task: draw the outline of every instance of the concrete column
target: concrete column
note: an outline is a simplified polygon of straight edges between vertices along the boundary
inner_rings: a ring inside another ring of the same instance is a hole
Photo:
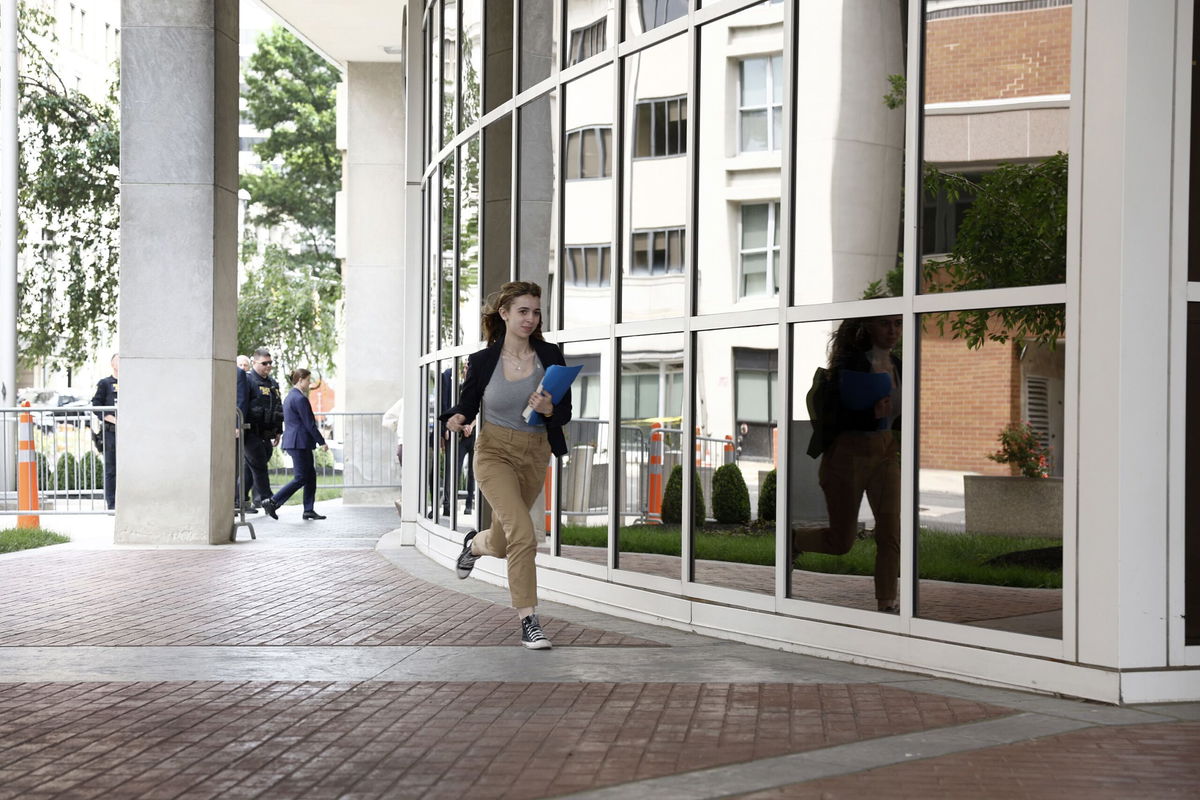
[[[124,543],[199,544],[227,541],[231,530],[235,471],[234,414],[235,410],[237,146],[239,76],[237,0],[123,0],[121,111],[122,179],[120,345],[122,360],[118,438],[116,541]]]
[[[343,375],[345,411],[383,412],[403,395],[405,290],[404,257],[405,118],[403,65],[396,63],[356,63],[349,63],[346,76],[348,149],[344,161],[348,240],[343,269],[345,334]],[[395,434],[384,430],[376,423],[362,425],[362,435],[347,440],[347,482],[379,482],[394,479],[400,472],[389,464],[387,472],[377,475],[370,471],[381,469],[378,458],[364,457],[363,448],[381,448],[378,435],[388,438],[382,449],[394,453]],[[390,503],[401,495],[397,489],[345,491],[346,503]]]
[[[1168,400],[1163,389],[1169,382],[1171,192],[1173,105],[1175,4],[1115,0],[1088,6],[1086,16],[1077,7],[1074,21],[1086,20],[1083,71],[1083,116],[1083,147],[1072,146],[1072,170],[1081,170],[1079,283],[1078,544],[1078,658],[1081,662],[1125,669],[1159,667],[1167,664]]]

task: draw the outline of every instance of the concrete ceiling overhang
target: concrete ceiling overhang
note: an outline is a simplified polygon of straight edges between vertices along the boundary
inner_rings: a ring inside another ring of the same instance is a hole
[[[350,62],[401,62],[402,58],[404,1],[400,0],[258,0],[262,6],[280,20],[282,24],[331,61],[343,68]]]

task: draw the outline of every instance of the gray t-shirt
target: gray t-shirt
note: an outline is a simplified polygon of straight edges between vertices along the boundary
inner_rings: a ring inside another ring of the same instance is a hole
[[[482,417],[485,425],[495,425],[511,429],[529,432],[540,432],[545,430],[544,425],[530,425],[523,419],[522,414],[527,406],[529,397],[538,387],[544,375],[544,369],[536,355],[533,360],[533,369],[528,376],[512,381],[505,379],[503,363],[497,363],[483,396]]]

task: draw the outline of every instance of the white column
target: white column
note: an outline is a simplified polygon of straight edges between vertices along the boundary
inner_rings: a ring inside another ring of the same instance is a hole
[[[121,111],[122,180],[120,346],[122,358],[119,406],[116,541],[127,543],[216,543],[227,541],[231,530],[235,472],[234,411],[235,407],[237,150],[239,73],[237,0],[123,0]]]
[[[1083,146],[1072,167],[1082,169],[1079,344],[1078,658],[1081,662],[1125,669],[1164,666],[1167,662],[1167,407],[1170,268],[1170,204],[1174,62],[1174,4],[1115,0],[1087,5],[1086,14],[1075,13],[1075,20],[1086,19],[1086,52],[1074,55],[1084,59]]]
[[[403,64],[397,63],[350,63],[346,72],[348,149],[344,161],[347,240],[343,268],[345,326],[342,410],[355,412],[383,412],[404,394],[405,302],[404,248],[405,124]],[[395,469],[378,476],[370,470],[380,467],[369,458],[356,457],[353,447],[381,448],[376,436],[385,435],[389,442],[383,449],[394,452],[395,434],[383,431],[376,422],[373,429],[348,442],[347,481],[362,482],[395,474]],[[399,490],[359,490],[346,490],[344,503],[390,503],[399,497]]]

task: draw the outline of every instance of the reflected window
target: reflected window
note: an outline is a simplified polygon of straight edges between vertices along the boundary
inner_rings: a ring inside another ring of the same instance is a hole
[[[741,209],[741,230],[739,256],[740,274],[740,296],[745,297],[778,294],[779,232],[780,203],[776,202],[766,203],[742,204]]]
[[[611,246],[606,245],[569,246],[565,248],[565,281],[567,285],[602,287],[611,285]]]
[[[575,401],[578,406],[577,417],[583,419],[593,419],[598,418],[601,405],[601,375],[581,375],[577,381],[577,389],[572,393],[577,395]]]
[[[567,132],[565,174],[567,180],[606,178],[611,176],[612,126],[597,126]]]
[[[684,269],[684,238],[685,232],[683,227],[663,230],[651,231],[639,231],[633,233],[633,254],[629,270],[630,274],[653,275],[672,273],[682,273]]]
[[[781,146],[782,129],[783,82],[782,55],[774,55],[741,60],[739,67],[739,148],[741,152],[778,150]]]
[[[687,14],[688,0],[640,0],[641,15],[644,31],[648,31]]]
[[[623,373],[621,380],[621,405],[623,420],[645,420],[663,417],[679,417],[682,411],[682,384],[683,376],[681,371],[666,371],[637,374]]]
[[[675,156],[686,153],[687,100],[685,96],[657,99],[638,102],[635,111],[635,158],[651,158]]]
[[[580,62],[607,49],[607,15],[591,24],[572,30],[570,34],[570,39],[568,65],[572,65]]]
[[[738,424],[737,441],[737,451],[740,457],[767,459],[773,458],[774,430],[777,424],[776,391],[778,376],[778,349],[735,348],[733,352],[735,395],[735,416]]]
[[[923,200],[923,218],[922,255],[940,254],[949,253],[954,247],[959,229],[968,211],[974,202],[975,196],[969,185],[964,184],[952,193],[947,191],[945,187],[925,192]],[[981,177],[979,173],[959,176],[971,185],[976,185]]]

